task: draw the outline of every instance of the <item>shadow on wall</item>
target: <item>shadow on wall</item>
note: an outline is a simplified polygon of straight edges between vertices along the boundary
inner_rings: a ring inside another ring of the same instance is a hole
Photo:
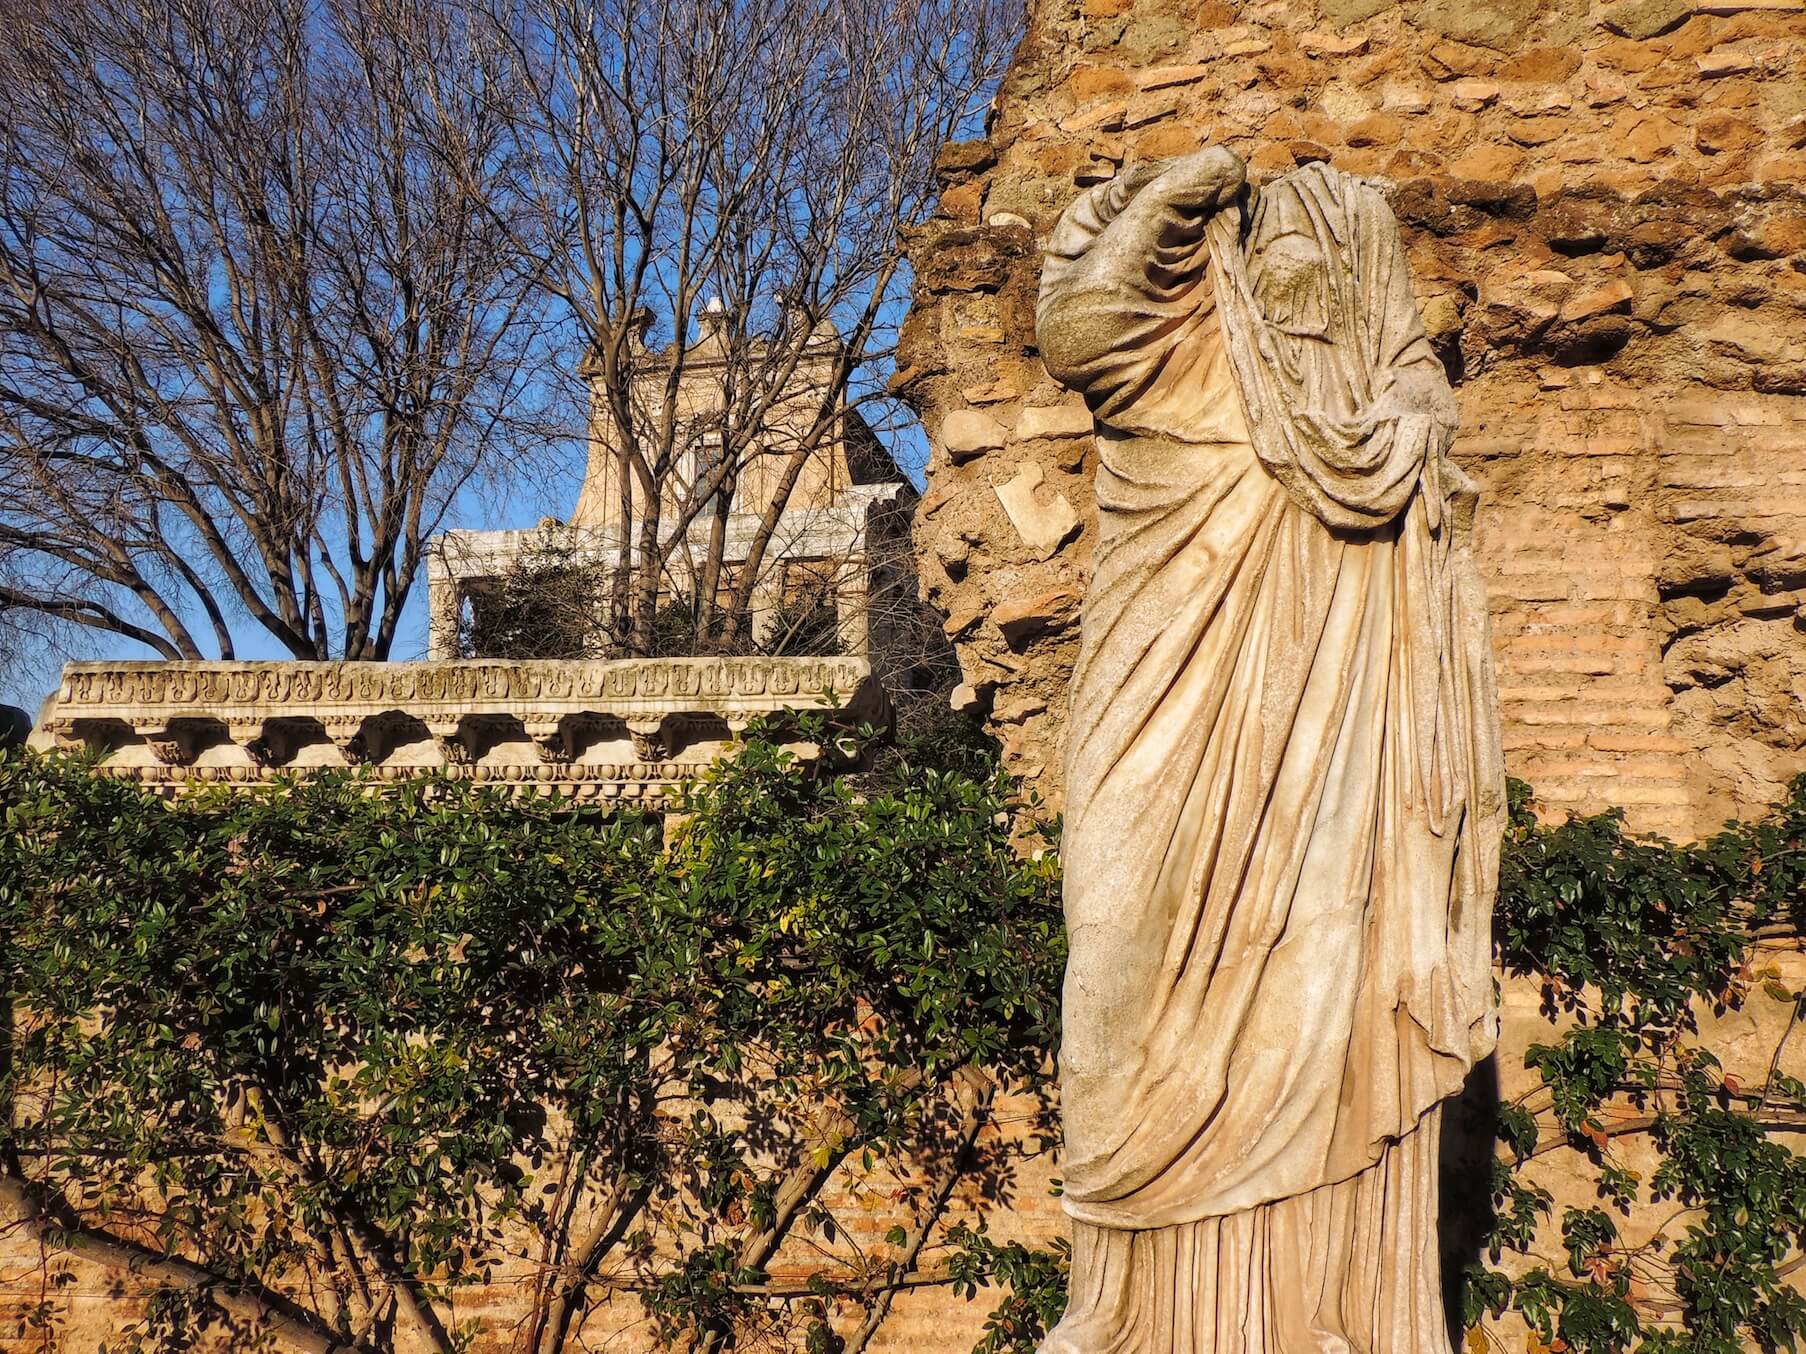
[[[1445,1103],[1440,1150],[1441,1205],[1439,1231],[1444,1298],[1452,1346],[1462,1348],[1466,1328],[1461,1309],[1462,1274],[1468,1266],[1479,1263],[1495,1221],[1491,1182],[1500,1102],[1500,1087],[1496,1053],[1473,1067],[1460,1095]]]

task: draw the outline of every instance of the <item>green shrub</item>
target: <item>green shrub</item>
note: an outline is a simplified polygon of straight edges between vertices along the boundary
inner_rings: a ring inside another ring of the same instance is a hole
[[[5,1168],[58,1238],[179,1258],[128,1348],[180,1347],[210,1326],[310,1331],[363,1348],[458,1348],[450,1295],[523,1254],[533,1259],[531,1348],[561,1349],[584,1306],[609,1287],[634,1287],[666,1341],[707,1350],[753,1333],[820,1323],[828,1299],[879,1311],[923,1249],[828,1262],[797,1292],[778,1292],[765,1270],[785,1238],[836,1233],[821,1188],[838,1166],[899,1162],[967,1176],[995,1169],[976,1128],[998,1087],[1040,1087],[1048,1073],[1063,952],[1056,866],[1012,847],[1013,799],[998,772],[905,767],[859,792],[757,739],[695,786],[668,850],[656,820],[599,815],[432,779],[381,792],[350,774],[165,802],[71,761],[25,756],[0,761],[0,959],[18,1014],[2,1085],[12,1104]],[[947,1196],[928,1189],[912,1201],[927,1233]]]
[[[1806,1330],[1806,1304],[1787,1281],[1806,1245],[1806,1160],[1776,1136],[1806,1129],[1806,1087],[1780,1070],[1783,1052],[1800,1021],[1802,994],[1762,967],[1756,947],[1762,937],[1797,940],[1806,917],[1806,780],[1803,776],[1771,814],[1688,846],[1628,834],[1618,811],[1544,827],[1535,821],[1527,787],[1515,783],[1494,928],[1505,970],[1541,978],[1546,1015],[1573,1022],[1557,1037],[1531,1046],[1524,1061],[1541,1076],[1535,1090],[1500,1108],[1490,1260],[1530,1251],[1537,1222],[1554,1208],[1549,1195],[1525,1182],[1521,1166],[1535,1154],[1568,1146],[1582,1154],[1593,1174],[1601,1206],[1566,1209],[1558,1224],[1568,1260],[1562,1275],[1539,1265],[1515,1280],[1477,1265],[1465,1277],[1463,1315],[1470,1325],[1488,1311],[1517,1310],[1545,1344],[1587,1354],[1634,1349],[1654,1354],[1728,1354],[1749,1347],[1793,1350]],[[1741,1085],[1700,1041],[1696,1013],[1739,1005],[1756,986],[1794,1009],[1761,1085]],[[1670,1205],[1667,1222],[1647,1241],[1633,1244],[1620,1237],[1618,1223],[1638,1202]],[[1631,1135],[1648,1135],[1660,1159],[1647,1181],[1629,1167],[1620,1146]]]
[[[457,1349],[470,1337],[450,1316],[454,1292],[527,1255],[528,1348],[558,1351],[600,1294],[630,1287],[667,1343],[699,1351],[787,1335],[814,1351],[862,1348],[902,1284],[936,1276],[966,1296],[1001,1289],[979,1350],[1028,1354],[1063,1307],[1067,1251],[995,1242],[983,1226],[936,1227],[961,1180],[1003,1189],[1010,1161],[982,1132],[999,1089],[1045,1090],[1057,1037],[1059,878],[1049,832],[1032,827],[982,739],[939,727],[857,777],[820,776],[759,737],[695,786],[668,843],[659,824],[432,780],[382,790],[350,773],[166,803],[73,761],[18,755],[0,761],[0,940],[16,1017],[0,1083],[12,1106],[3,1171],[48,1243],[141,1264],[151,1300],[120,1348],[185,1348],[206,1331],[281,1332],[367,1349]],[[1566,1260],[1513,1275],[1480,1263],[1460,1277],[1461,1315],[1480,1349],[1484,1314],[1516,1310],[1547,1349],[1703,1354],[1797,1347],[1806,1307],[1787,1281],[1806,1245],[1806,1161],[1779,1135],[1806,1128],[1806,1088],[1780,1070],[1802,997],[1759,964],[1758,938],[1797,939],[1806,916],[1806,778],[1772,814],[1688,846],[1628,834],[1616,812],[1543,827],[1515,785],[1495,927],[1501,965],[1541,979],[1551,1036],[1528,1051],[1537,1089],[1498,1110],[1488,1259],[1532,1251],[1552,1223]],[[1696,1012],[1736,1005],[1757,986],[1795,1011],[1762,1085],[1741,1085],[1699,1041]],[[873,1254],[843,1246],[826,1182],[859,1182],[886,1163],[909,1167],[908,1216]],[[1523,1163],[1556,1149],[1579,1151],[1594,1172],[1599,1202],[1557,1217]],[[769,1268],[786,1240],[821,1242],[816,1272],[787,1286]],[[1668,1225],[1634,1245],[1618,1229],[1633,1205],[1671,1203]],[[1642,1179],[1619,1152],[1633,1133],[1654,1143],[1660,1166]]]

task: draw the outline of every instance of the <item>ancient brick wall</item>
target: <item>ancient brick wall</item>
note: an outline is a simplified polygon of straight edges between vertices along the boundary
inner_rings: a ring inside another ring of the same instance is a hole
[[[933,433],[934,453],[917,529],[927,587],[962,655],[962,702],[989,715],[1014,765],[1057,804],[1062,706],[1088,567],[1093,455],[1084,407],[1049,381],[1036,356],[1032,320],[1041,241],[1076,192],[1130,164],[1220,142],[1244,155],[1256,180],[1316,159],[1383,180],[1404,229],[1425,322],[1458,387],[1463,425],[1455,455],[1484,487],[1479,546],[1490,587],[1510,765],[1555,810],[1624,805],[1637,825],[1686,835],[1766,804],[1806,761],[1806,64],[1806,8],[1797,0],[1415,0],[1326,0],[1234,6],[1219,0],[1045,0],[995,106],[986,140],[948,148],[940,215],[915,243],[918,289],[898,376]]]
[[[1244,156],[1256,181],[1317,159],[1379,179],[1402,222],[1424,321],[1457,389],[1463,422],[1454,455],[1483,487],[1477,542],[1490,593],[1510,772],[1531,782],[1550,812],[1624,806],[1634,826],[1689,836],[1767,806],[1806,760],[1806,8],[1797,0],[1548,0],[1327,0],[1235,6],[1218,0],[1043,0],[982,140],[948,148],[940,215],[915,243],[918,287],[899,375],[932,430],[934,451],[917,530],[926,586],[959,650],[965,681],[956,700],[988,715],[1013,766],[1058,805],[1063,705],[1089,566],[1094,454],[1086,410],[1045,375],[1033,344],[1040,243],[1077,192],[1128,165],[1220,142]],[[1470,1088],[1482,1113],[1455,1112],[1450,1124],[1479,1130],[1476,1162],[1490,1153],[1486,1102],[1530,1091],[1524,1047],[1551,1038],[1534,984],[1506,983],[1502,1051]],[[1740,1075],[1762,1077],[1792,1008],[1758,993],[1742,1010],[1704,1020],[1703,1039]],[[1594,1203],[1590,1175],[1571,1152],[1554,1151],[1529,1173],[1564,1205]],[[1637,1240],[1660,1220],[1645,1207],[1624,1225]],[[1789,976],[1806,976],[1797,951],[1768,956]]]

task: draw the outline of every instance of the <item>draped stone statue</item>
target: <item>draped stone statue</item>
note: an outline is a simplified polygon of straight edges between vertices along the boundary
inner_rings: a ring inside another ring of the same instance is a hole
[[[1070,703],[1064,848],[1069,949],[1061,1056],[1065,1203],[1074,1225],[1070,1307],[1042,1354],[1448,1354],[1437,1234],[1439,1109],[1496,1039],[1488,934],[1504,809],[1500,738],[1483,591],[1468,549],[1475,488],[1446,455],[1456,425],[1453,397],[1416,312],[1397,222],[1367,182],[1314,164],[1254,190],[1230,152],[1213,149],[1128,172],[1078,198],[1053,233],[1042,279],[1037,336],[1049,372],[1085,397],[1097,421],[1099,536]]]

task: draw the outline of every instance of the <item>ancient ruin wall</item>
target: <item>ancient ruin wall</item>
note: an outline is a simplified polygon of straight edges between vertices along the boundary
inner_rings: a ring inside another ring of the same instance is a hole
[[[945,615],[967,680],[956,699],[989,715],[1013,766],[1058,804],[1062,710],[1090,557],[1092,448],[1088,413],[1041,369],[1032,329],[1040,243],[1075,194],[1126,165],[1221,142],[1245,156],[1257,181],[1315,159],[1382,180],[1403,226],[1425,321],[1459,391],[1463,429],[1454,454],[1484,488],[1479,545],[1490,588],[1510,766],[1555,810],[1625,805],[1636,825],[1687,835],[1767,804],[1806,761],[1806,63],[1803,0],[1413,0],[1326,0],[1234,6],[1219,0],[1043,0],[994,108],[986,139],[947,148],[940,213],[914,244],[918,284],[897,380],[921,408],[935,446],[917,530],[927,592]]]

